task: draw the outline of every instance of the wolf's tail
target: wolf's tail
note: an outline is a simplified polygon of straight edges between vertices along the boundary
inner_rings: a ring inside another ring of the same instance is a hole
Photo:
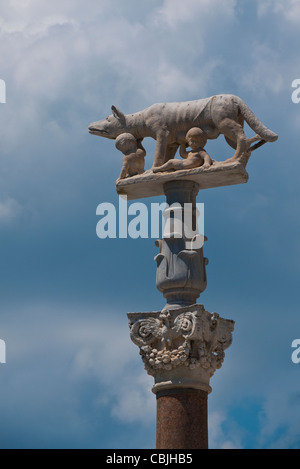
[[[261,139],[268,142],[273,142],[278,139],[278,135],[263,125],[242,99],[236,96],[235,99],[238,106],[244,119],[253,131],[256,132]]]

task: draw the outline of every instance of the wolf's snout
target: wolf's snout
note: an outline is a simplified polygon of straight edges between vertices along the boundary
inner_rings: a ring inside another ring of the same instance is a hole
[[[89,133],[94,134],[100,134],[105,133],[104,129],[103,129],[97,125],[98,123],[96,122],[91,123],[88,127]]]
[[[96,123],[92,122],[94,123],[89,124],[88,129],[89,131],[93,131],[96,130]]]

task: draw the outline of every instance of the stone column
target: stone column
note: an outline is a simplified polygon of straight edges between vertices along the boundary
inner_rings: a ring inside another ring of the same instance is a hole
[[[140,349],[140,353],[146,370],[154,379],[153,391],[157,399],[157,449],[201,449],[208,448],[207,408],[207,397],[211,391],[210,380],[216,369],[221,368],[225,355],[224,350],[231,345],[234,322],[222,318],[217,314],[206,311],[203,305],[196,304],[197,299],[207,286],[206,267],[208,261],[203,254],[204,233],[200,234],[198,230],[196,198],[200,184],[190,180],[178,180],[165,182],[163,186],[168,206],[164,212],[165,226],[162,239],[155,241],[160,250],[155,259],[157,263],[156,285],[166,298],[166,304],[161,311],[145,313],[128,313],[131,339]]]
[[[158,290],[162,292],[167,301],[165,308],[172,309],[196,303],[197,298],[206,289],[207,281],[205,268],[209,261],[203,256],[203,252],[204,234],[200,235],[198,231],[198,213],[196,203],[196,198],[199,188],[198,184],[192,181],[178,180],[180,181],[171,181],[164,184],[164,191],[166,195],[168,207],[163,214],[165,218],[165,226],[163,235],[163,239],[155,241],[159,249],[159,253],[155,258],[157,265],[156,283]]]
[[[180,104],[176,109],[170,104],[157,104],[128,117],[112,105],[113,115],[108,119],[91,123],[89,129],[90,133],[114,139],[123,134],[123,144],[118,140],[117,147],[125,156],[120,178],[115,182],[118,194],[132,200],[147,197],[166,195],[167,203],[174,206],[165,210],[166,224],[162,239],[156,241],[159,251],[155,258],[157,263],[156,284],[166,300],[166,304],[161,311],[145,313],[128,313],[131,339],[138,346],[147,371],[154,379],[153,391],[157,397],[157,448],[172,449],[207,448],[207,395],[211,391],[210,380],[216,369],[220,368],[224,359],[224,350],[231,344],[234,322],[221,318],[218,314],[207,312],[202,306],[195,303],[206,287],[206,266],[208,262],[203,253],[204,234],[197,233],[197,219],[196,198],[198,190],[244,183],[248,181],[246,166],[251,152],[268,141],[275,141],[279,137],[273,132],[261,125],[263,136],[256,135],[248,140],[241,135],[242,129],[236,130],[233,140],[237,142],[237,149],[233,157],[222,161],[210,160],[209,165],[200,163],[201,158],[206,159],[199,150],[199,167],[187,169],[171,169],[169,165],[158,168],[156,162],[164,162],[170,156],[175,155],[178,146],[184,143],[184,132],[192,129],[194,125],[208,127],[211,120],[224,123],[223,131],[231,130],[232,106],[240,107],[239,99],[234,96],[217,95],[209,99]],[[157,140],[153,168],[142,173],[141,159],[146,155],[140,140],[150,135]],[[206,136],[198,129],[199,142],[190,142],[186,134],[185,141],[195,151],[209,138],[216,137],[209,130]],[[134,148],[129,158],[126,151],[132,147],[132,140]],[[233,117],[236,127],[240,119]],[[178,108],[181,122],[178,127]],[[257,118],[251,114],[250,122]],[[186,223],[189,214],[192,222]],[[253,147],[249,145],[259,140]],[[174,137],[169,141],[170,134]]]
[[[205,310],[203,305],[194,304],[186,307],[146,313],[128,313],[131,340],[140,348],[140,353],[147,372],[154,377],[153,391],[157,398],[157,449],[199,449],[208,447],[207,422],[207,395],[211,392],[210,379],[216,370],[221,368],[225,355],[224,351],[232,342],[233,321],[224,319],[215,313],[210,313]]]
[[[208,449],[208,433],[207,410],[207,402],[208,394],[205,390],[190,388],[174,388],[156,392],[157,404],[157,416],[156,449]]]

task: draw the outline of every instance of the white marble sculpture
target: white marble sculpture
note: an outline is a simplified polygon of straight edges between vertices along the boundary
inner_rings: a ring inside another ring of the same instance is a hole
[[[144,173],[144,168],[146,152],[140,141],[135,138],[132,134],[124,133],[119,135],[116,139],[115,144],[116,148],[123,153],[123,164],[121,172],[118,181],[125,178]]]
[[[232,344],[232,333],[234,329],[234,321],[221,318],[217,313],[208,313],[202,305],[191,305],[191,306],[171,311],[144,313],[128,313],[131,340],[140,348],[140,353],[147,372],[155,378],[154,392],[166,388],[192,387],[210,392],[210,379],[217,369],[221,368],[225,355],[224,351]]]
[[[210,157],[204,148],[206,144],[207,139],[204,133],[200,128],[196,127],[192,127],[187,133],[185,138],[185,142],[180,146],[180,155],[182,158],[182,160],[178,159],[171,159],[169,160],[161,166],[153,168],[153,173],[168,171],[175,171],[180,170],[197,168],[202,166],[203,170],[209,168],[213,163]],[[186,152],[186,148],[187,144],[191,149],[191,151]]]
[[[130,133],[139,141],[148,136],[156,139],[156,149],[153,164],[153,168],[161,166],[169,160],[173,159],[179,146],[185,142],[186,133],[193,127],[200,128],[207,139],[216,139],[220,134],[224,135],[229,145],[235,149],[235,153],[227,162],[236,162],[251,148],[251,144],[256,141],[263,143],[276,141],[278,137],[275,133],[262,124],[241,98],[234,95],[224,94],[192,101],[169,103],[162,103],[154,104],[144,110],[131,114],[126,115],[113,105],[112,108],[113,114],[102,120],[89,124],[89,133],[112,139],[116,139],[121,133]],[[243,130],[244,120],[257,135],[247,139]]]

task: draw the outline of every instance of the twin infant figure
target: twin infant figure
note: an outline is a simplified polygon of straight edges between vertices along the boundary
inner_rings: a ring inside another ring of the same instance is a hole
[[[152,168],[153,173],[168,171],[172,171],[196,168],[201,166],[206,169],[212,165],[212,160],[204,148],[207,142],[207,138],[205,137],[204,133],[200,128],[194,127],[189,130],[186,135],[185,142],[181,144],[179,153],[183,160],[175,159],[170,159],[161,166]],[[142,145],[141,140],[137,140],[132,134],[127,133],[123,133],[116,138],[115,147],[124,154],[123,164],[119,180],[138,174],[142,174],[144,171],[144,167],[146,152]],[[187,146],[191,147],[191,151],[186,151]]]

